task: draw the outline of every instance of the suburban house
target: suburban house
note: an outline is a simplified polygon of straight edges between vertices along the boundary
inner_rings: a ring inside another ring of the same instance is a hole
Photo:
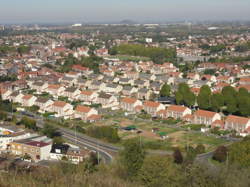
[[[126,85],[133,85],[134,84],[134,80],[133,79],[125,78],[120,78],[119,83],[119,84]]]
[[[191,115],[192,113],[191,109],[187,108],[189,107],[174,105],[170,105],[167,109],[167,117],[170,117],[176,119],[183,119],[183,117],[187,115]]]
[[[59,117],[64,117],[66,119],[71,118],[73,114],[74,110],[73,112],[73,106],[68,103],[67,103],[63,101],[56,101],[51,105],[50,110],[50,112],[54,112],[58,113],[54,116]]]
[[[212,125],[213,122],[217,120],[221,120],[221,117],[219,113],[203,110],[197,110],[193,115],[194,119],[193,117],[193,123],[198,124],[203,124],[207,126]]]
[[[65,89],[63,95],[63,96],[67,97],[71,100],[77,100],[78,99],[81,92],[78,88],[73,87],[69,87]]]
[[[140,109],[142,105],[142,102],[141,101],[134,98],[124,97],[126,98],[121,99],[120,103],[120,107],[124,110],[132,112],[140,112]]]
[[[41,98],[37,98],[35,102],[35,105],[39,107],[39,112],[43,113],[50,110],[49,108],[50,108],[53,103],[53,101],[47,98],[45,98],[39,97]]]
[[[9,97],[9,100],[13,102],[14,103],[21,103],[22,101],[22,97],[25,96],[21,93],[17,92],[13,92]]]
[[[107,108],[114,107],[119,105],[118,101],[116,97],[110,94],[107,94],[103,92],[101,92],[98,97],[97,97],[95,102],[102,105],[103,108]]]
[[[75,118],[79,118],[85,121],[88,121],[88,118],[93,115],[98,115],[98,111],[96,109],[85,106],[78,105],[75,110],[74,116]]]
[[[244,77],[240,79],[239,82],[240,85],[250,85],[250,77]]]
[[[10,95],[13,93],[9,90],[1,89],[3,90],[0,90],[2,100],[8,100]]]
[[[245,117],[236,116],[232,115],[229,115],[225,120],[225,130],[235,130],[239,133],[244,133],[244,131],[248,129],[250,125],[250,119]]]
[[[77,83],[77,79],[72,77],[65,76],[60,79],[60,83],[66,86],[72,86],[76,84]]]
[[[94,90],[98,90],[101,91],[105,90],[106,84],[104,82],[100,81],[94,81],[89,85],[88,89]]]
[[[58,84],[49,84],[47,90],[46,88],[46,92],[47,92],[52,95],[55,96],[59,96],[63,95],[63,93],[65,89],[64,87]]]
[[[131,96],[131,95],[136,93],[138,90],[138,88],[131,86],[124,86],[123,91],[122,89],[122,94],[126,96]]]
[[[114,93],[118,93],[122,91],[123,87],[121,85],[117,84],[109,83],[111,84],[107,84],[104,90],[105,92]]]
[[[36,97],[32,95],[28,94],[29,95],[24,95],[22,98],[22,102],[20,103],[24,106],[25,106],[29,107],[34,105],[37,98],[38,97]]]
[[[48,83],[44,82],[35,82],[29,86],[31,87],[29,88],[36,90],[38,94],[44,92],[47,87],[48,87]]]
[[[145,88],[143,87],[148,88],[150,83],[149,80],[135,80],[134,83],[134,85],[138,87],[139,88]]]
[[[152,93],[152,91],[146,88],[142,88],[138,90],[137,94],[137,98],[143,100],[149,100]]]
[[[143,110],[147,112],[147,113],[153,115],[151,116],[156,116],[158,111],[163,110],[165,110],[165,106],[162,104],[157,102],[149,101],[145,101],[143,105]]]
[[[32,161],[37,162],[43,160],[48,160],[50,157],[50,153],[52,145],[51,143],[46,143],[41,141],[25,140],[19,140],[10,143],[10,149],[12,153],[13,154],[17,155],[30,157]]]
[[[88,75],[93,73],[93,71],[86,67],[79,65],[74,65],[72,66],[72,70],[73,70],[82,74],[83,75]]]
[[[74,164],[79,164],[79,163],[84,161],[85,159],[89,158],[89,157],[91,153],[92,152],[87,149],[83,150],[82,149],[70,147],[69,145],[65,144],[61,145],[57,145],[55,143],[52,147],[50,154],[50,159],[53,160],[62,160],[63,158],[67,158],[66,159]]]
[[[85,102],[91,103],[95,101],[98,96],[97,92],[85,90],[83,91],[81,91],[81,92],[78,99]]]

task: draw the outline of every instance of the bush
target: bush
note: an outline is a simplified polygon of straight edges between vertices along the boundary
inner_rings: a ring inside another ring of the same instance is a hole
[[[227,158],[227,154],[228,150],[225,146],[219,146],[215,151],[213,156],[212,158],[217,161],[220,162],[225,162]]]
[[[117,129],[107,126],[101,127],[96,127],[92,126],[94,127],[89,127],[86,132],[87,135],[97,138],[102,139],[104,139],[111,143],[116,143],[120,141],[120,138],[119,138]]]

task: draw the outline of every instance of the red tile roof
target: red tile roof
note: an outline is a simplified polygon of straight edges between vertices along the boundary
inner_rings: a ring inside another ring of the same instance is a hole
[[[55,101],[53,104],[54,106],[59,107],[64,107],[67,103],[63,101]]]
[[[156,102],[149,101],[145,101],[144,104],[144,106],[148,107],[152,107],[156,108],[159,107],[160,103]]]
[[[79,112],[86,113],[87,113],[92,109],[90,107],[78,105],[75,110]]]
[[[175,105],[172,105],[168,107],[167,110],[170,111],[183,112],[187,109],[187,107]]]
[[[27,94],[29,95],[24,95],[22,98],[22,99],[27,100],[31,99],[33,96],[34,95]]]
[[[122,99],[121,102],[126,103],[132,104],[136,102],[138,100],[134,98],[130,98],[126,97]]]
[[[210,118],[213,118],[216,113],[214,112],[203,110],[197,110],[194,114],[194,116],[198,116]]]
[[[228,122],[232,123],[236,123],[244,125],[247,124],[250,119],[249,118],[232,115],[229,115],[226,119],[225,121]]]

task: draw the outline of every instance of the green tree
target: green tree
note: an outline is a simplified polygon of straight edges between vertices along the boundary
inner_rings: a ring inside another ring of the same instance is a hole
[[[181,93],[180,92],[176,92],[175,95],[176,102],[179,106],[182,102],[183,100],[183,97]]]
[[[53,137],[58,136],[57,128],[53,127],[52,125],[46,124],[45,124],[43,129],[42,132],[42,133],[50,138],[55,138]]]
[[[235,164],[240,166],[241,167],[250,167],[250,137],[248,136],[249,137],[245,137],[242,141],[238,142],[237,142],[233,144],[229,147],[229,158],[230,164]]]
[[[135,139],[129,139],[131,140],[127,140],[124,145],[124,149],[121,153],[121,155],[122,163],[129,177],[132,178],[137,176],[138,172],[141,168],[146,154],[144,149],[140,141],[141,140]]]
[[[200,92],[197,98],[197,101],[199,108],[203,109],[207,109],[206,110],[210,108],[211,104],[211,91],[209,87],[210,86],[204,85],[203,85],[200,90]]]
[[[216,93],[217,94],[213,94],[211,97],[211,109],[216,112],[219,112],[224,105],[224,99],[222,94]]]
[[[176,186],[181,183],[180,182],[182,178],[178,166],[174,164],[172,159],[170,157],[154,156],[148,156],[145,160],[139,172],[138,177],[142,182],[145,186],[152,187],[159,187],[172,186]]]
[[[165,83],[162,87],[160,91],[160,95],[163,97],[168,96],[170,96],[170,92],[171,88],[168,84]]]

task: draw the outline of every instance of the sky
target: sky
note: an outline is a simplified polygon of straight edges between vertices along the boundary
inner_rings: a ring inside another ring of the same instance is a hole
[[[0,0],[0,23],[52,23],[61,22],[59,23],[68,22],[80,23],[89,22],[115,22],[127,19],[142,22],[185,21],[183,20],[192,21],[196,21],[209,20],[213,21],[218,20],[218,21],[225,20],[250,20],[250,0]]]

